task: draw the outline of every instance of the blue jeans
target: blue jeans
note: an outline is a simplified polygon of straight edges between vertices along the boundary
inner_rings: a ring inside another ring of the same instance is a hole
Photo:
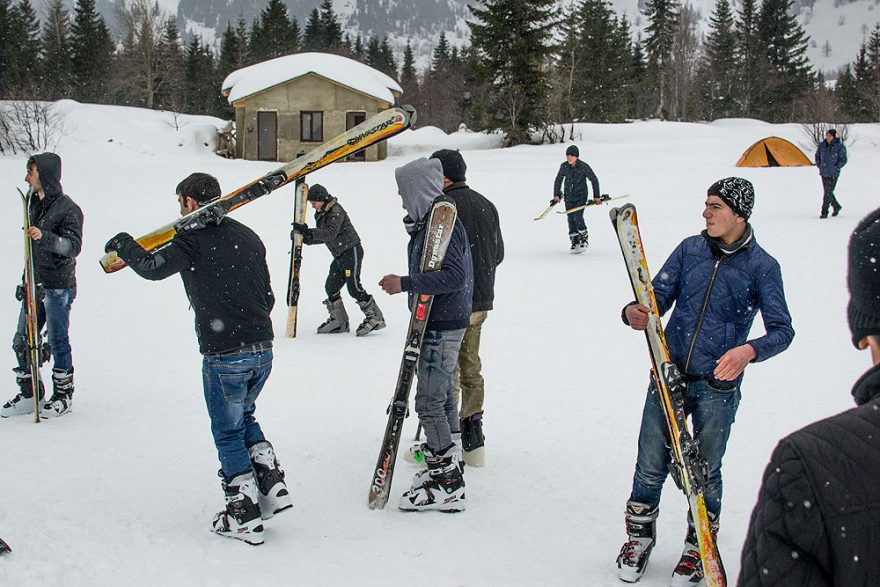
[[[71,346],[69,340],[69,319],[71,307],[76,295],[76,288],[44,289],[44,297],[41,303],[37,303],[37,317],[39,330],[46,324],[48,333],[48,341],[51,347],[54,368],[69,373],[73,371]],[[18,367],[27,371],[27,320],[25,311],[23,306],[20,314],[17,328],[13,341],[13,347],[18,360]]]
[[[448,331],[427,330],[424,336],[419,360],[415,401],[415,408],[425,433],[426,443],[433,452],[442,451],[452,444],[451,434],[460,430],[460,424],[454,390],[454,376],[457,366],[460,347],[466,328]]]
[[[695,381],[687,383],[684,394],[686,414],[690,415],[694,436],[699,442],[699,454],[706,460],[709,472],[707,486],[704,494],[707,510],[717,516],[721,511],[722,489],[721,464],[741,397],[739,386],[722,382]],[[668,447],[669,437],[657,390],[652,382],[649,387],[643,413],[638,446],[638,455],[630,500],[655,506],[659,504],[663,484],[669,471],[668,464],[671,458]],[[718,389],[728,385],[729,389]]]
[[[268,349],[263,351],[204,357],[202,370],[205,399],[211,423],[211,429],[223,473],[227,481],[252,468],[248,448],[266,439],[254,416],[255,402],[271,372],[273,355],[272,350]]]

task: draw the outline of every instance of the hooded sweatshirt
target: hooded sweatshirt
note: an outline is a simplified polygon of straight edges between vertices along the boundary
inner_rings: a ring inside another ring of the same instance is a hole
[[[31,225],[40,229],[42,236],[39,240],[33,241],[33,254],[36,278],[46,289],[64,289],[76,287],[75,271],[76,265],[76,256],[81,252],[82,240],[83,213],[70,197],[64,194],[60,181],[61,177],[61,158],[53,153],[40,153],[32,157],[39,173],[40,182],[43,188],[44,198],[32,197],[29,209]]]
[[[434,295],[432,307],[427,326],[427,330],[453,330],[465,328],[469,325],[473,293],[473,264],[467,235],[461,221],[457,219],[441,268],[436,271],[421,273],[421,260],[425,239],[427,219],[435,199],[442,194],[443,180],[442,167],[439,160],[421,158],[395,170],[398,187],[407,215],[404,219],[405,227],[411,236],[408,248],[408,262],[410,274],[401,278],[401,289],[408,292],[411,307],[416,294]]]

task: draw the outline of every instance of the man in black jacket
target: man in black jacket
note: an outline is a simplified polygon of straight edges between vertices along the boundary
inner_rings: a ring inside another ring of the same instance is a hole
[[[76,256],[80,253],[82,241],[83,213],[70,197],[64,194],[61,184],[61,158],[53,153],[40,153],[28,159],[26,181],[36,196],[31,198],[29,210],[31,225],[27,235],[33,240],[32,250],[36,282],[42,287],[43,297],[37,308],[39,328],[46,324],[53,358],[53,394],[40,408],[41,417],[58,417],[71,411],[74,388],[72,354],[68,331],[71,306],[76,296]],[[13,343],[19,366],[14,370],[20,390],[18,394],[0,408],[0,416],[6,417],[33,413],[33,387],[27,361],[26,312],[22,309]],[[44,392],[41,380],[39,386],[41,399]]]
[[[880,255],[880,208],[860,222],[850,238],[848,282],[849,291],[848,318],[853,343],[859,349],[870,349],[873,366],[857,380],[852,390],[857,407],[807,426],[780,441],[766,469],[743,549],[738,586],[794,585],[803,586],[853,586],[876,585],[880,579],[880,488],[876,474],[880,469],[880,271],[877,260]]]
[[[316,329],[318,333],[334,333],[349,332],[349,319],[340,295],[342,286],[346,284],[349,292],[364,312],[365,318],[356,331],[356,336],[362,336],[385,327],[384,316],[372,296],[366,292],[361,283],[361,269],[364,253],[360,238],[343,207],[339,204],[338,199],[330,195],[324,186],[315,184],[308,189],[308,200],[315,210],[316,227],[312,230],[305,224],[294,223],[294,231],[303,235],[303,242],[308,245],[325,243],[333,258],[325,285],[327,298],[323,303],[327,306],[330,317]]]
[[[194,223],[177,233],[170,245],[155,252],[147,252],[127,233],[119,233],[106,244],[106,251],[114,251],[140,276],[150,280],[160,280],[179,273],[195,316],[195,326],[203,361],[202,367],[204,391],[212,432],[219,457],[226,508],[215,516],[212,527],[215,532],[253,544],[262,544],[263,520],[293,506],[272,446],[266,439],[254,416],[256,401],[271,371],[273,330],[269,315],[274,303],[263,243],[251,229],[226,216],[217,223],[204,226]],[[181,215],[186,215],[220,196],[220,186],[213,176],[195,172],[176,186]]]
[[[466,163],[458,150],[443,149],[433,153],[430,157],[440,160],[443,170],[443,192],[455,202],[458,214],[467,234],[473,261],[474,284],[472,312],[459,352],[455,383],[457,395],[462,399],[459,411],[464,463],[474,466],[483,466],[485,459],[482,427],[484,388],[479,351],[482,326],[493,307],[496,268],[504,259],[504,246],[497,209],[488,199],[470,188],[465,182]]]
[[[589,190],[587,186],[587,180],[592,186],[594,204],[601,204],[601,194],[598,179],[590,166],[579,158],[579,150],[577,146],[571,144],[566,150],[566,157],[567,161],[561,164],[554,182],[553,197],[550,203],[558,203],[563,196],[562,188],[564,187],[564,203],[567,209],[585,205],[589,197]],[[584,218],[584,210],[582,209],[567,215],[571,246],[570,253],[577,254],[584,252],[588,245],[588,233]]]

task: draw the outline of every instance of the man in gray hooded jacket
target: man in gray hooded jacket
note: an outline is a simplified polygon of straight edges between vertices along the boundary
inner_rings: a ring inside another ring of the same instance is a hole
[[[416,474],[411,489],[402,495],[399,508],[405,511],[438,510],[450,512],[464,510],[464,481],[460,464],[460,446],[453,441],[453,434],[459,434],[459,418],[454,393],[454,375],[461,343],[471,315],[473,288],[473,266],[467,235],[461,221],[457,219],[441,268],[436,271],[422,273],[420,265],[425,241],[426,225],[434,200],[443,194],[443,175],[440,160],[421,158],[395,170],[398,190],[407,214],[403,221],[410,238],[408,249],[409,276],[385,275],[379,283],[383,290],[392,295],[404,291],[409,293],[410,305],[417,294],[429,294],[434,296],[418,364],[415,408],[426,435],[423,451],[427,470]]]

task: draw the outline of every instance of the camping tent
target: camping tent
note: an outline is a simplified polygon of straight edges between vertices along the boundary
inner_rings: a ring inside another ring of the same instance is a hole
[[[777,137],[768,137],[755,143],[745,151],[737,163],[737,167],[765,167],[788,166],[812,166],[813,164],[799,148],[787,140]]]

